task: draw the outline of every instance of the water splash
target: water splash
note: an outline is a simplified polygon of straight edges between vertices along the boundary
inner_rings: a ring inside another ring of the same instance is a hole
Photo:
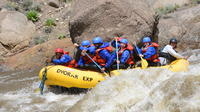
[[[91,91],[80,101],[69,110],[69,112],[128,112],[141,112],[145,111],[150,112],[175,112],[179,111],[184,112],[200,112],[200,106],[200,91],[200,72],[197,70],[200,69],[200,64],[191,66],[190,71],[186,72],[182,72],[176,73],[163,69],[157,69],[153,68],[145,70],[130,70],[122,72],[122,75],[110,79],[103,82],[96,87]]]
[[[109,78],[99,84],[94,88],[86,94],[74,95],[70,95],[65,93],[61,94],[56,94],[49,91],[45,88],[45,93],[42,97],[39,93],[34,93],[34,90],[39,87],[38,71],[28,71],[6,72],[0,75],[0,112],[11,112],[15,111],[24,112],[31,111],[36,112],[40,111],[57,112],[123,112],[200,112],[200,71],[199,73],[200,65],[200,50],[194,50],[183,53],[186,55],[192,54],[188,60],[189,60],[191,64],[188,72],[181,72],[175,73],[165,69],[153,68],[148,69],[144,70],[129,70],[123,71],[121,75],[116,77]]]

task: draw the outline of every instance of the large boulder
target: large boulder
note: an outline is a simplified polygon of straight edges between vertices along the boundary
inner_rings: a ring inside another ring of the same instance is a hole
[[[72,53],[73,55],[73,49],[74,51],[73,45],[71,41],[72,40],[68,38],[66,39],[58,40],[60,39],[55,40],[51,40],[45,43],[37,45],[31,48],[27,49],[27,50],[13,56],[9,57],[4,61],[6,62],[5,65],[7,66],[11,69],[25,69],[39,67],[43,65],[45,65],[45,61],[47,58],[51,58],[54,54],[54,50],[57,48],[64,48],[65,51],[69,51],[71,55]]]
[[[36,29],[35,30],[35,25],[30,21],[28,21],[25,15],[19,12],[13,11],[2,11],[4,12],[0,12],[0,46],[5,48],[5,50],[1,51],[0,50],[0,54],[10,51],[8,52],[15,52],[28,46],[30,41],[34,34]]]
[[[2,8],[6,5],[7,1],[5,0],[0,0],[0,12]]]
[[[59,8],[59,1],[57,0],[48,0],[48,4],[51,6],[55,8]]]
[[[200,9],[200,5],[197,6],[172,13],[162,17],[159,22],[158,26],[159,32],[158,39],[159,37],[159,43],[163,46],[167,44],[168,44],[170,38],[175,37],[180,41],[180,48],[185,50],[188,49],[195,49],[200,48]]]
[[[74,0],[74,4],[72,6],[72,13],[69,25],[70,25],[70,35],[72,39],[73,42],[77,42],[80,43],[80,41],[87,39],[91,39],[95,37],[96,36],[100,36],[104,38],[104,39],[108,41],[112,38],[113,38],[113,34],[124,34],[123,36],[128,38],[130,40],[140,40],[141,37],[146,36],[150,36],[155,35],[151,32],[153,32],[154,24],[155,21],[154,16],[154,11],[150,8],[148,7],[147,3],[143,0]]]
[[[146,0],[150,6],[151,7],[155,9],[158,8],[163,8],[169,6],[176,6],[174,5],[182,6],[186,4],[188,4],[192,1],[190,0]]]

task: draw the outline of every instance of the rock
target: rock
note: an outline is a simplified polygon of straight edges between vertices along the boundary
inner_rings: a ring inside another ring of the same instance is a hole
[[[55,8],[59,8],[59,1],[57,0],[49,0],[48,3],[49,5]]]
[[[128,38],[130,40],[140,40],[141,37],[146,36],[151,36],[153,31],[154,23],[154,11],[148,7],[148,5],[142,0],[74,0],[74,4],[72,6],[72,11],[69,26],[70,33],[70,37],[71,37],[73,42],[81,43],[79,42],[86,39],[90,39],[90,40],[96,36],[100,36],[104,38],[105,40],[109,40],[113,38],[113,34],[120,33],[124,34],[123,36]]]
[[[182,6],[186,4],[188,4],[192,1],[190,0],[146,0],[146,3],[147,1],[150,6],[151,7],[155,9],[158,8],[163,8],[167,6],[176,6],[174,5]]]
[[[48,58],[52,57],[54,54],[54,50],[57,48],[64,48],[65,51],[69,51],[72,56],[73,52],[73,45],[71,41],[71,39],[67,38],[66,39],[58,40],[60,39],[55,40],[51,40],[45,43],[37,45],[31,48],[27,49],[27,50],[13,56],[9,57],[4,61],[6,62],[5,65],[7,66],[11,69],[27,69],[32,68],[39,67],[43,65],[45,65],[45,60]]]
[[[169,14],[161,18],[158,25],[159,32],[158,39],[159,37],[159,42],[162,46],[168,43],[169,39],[173,37],[177,37],[180,42],[180,47],[182,50],[193,49],[199,49],[200,47],[200,9],[200,5],[198,5],[198,6],[186,9]]]
[[[7,3],[7,1],[5,0],[0,0],[0,12],[1,10]]]
[[[14,11],[7,11],[3,12],[0,12],[0,43],[4,48],[3,52],[1,49],[0,54],[6,51],[13,52],[17,52],[17,51],[26,47],[29,46],[29,42],[33,36],[35,32],[35,25],[30,21],[28,21],[25,15],[21,13]]]

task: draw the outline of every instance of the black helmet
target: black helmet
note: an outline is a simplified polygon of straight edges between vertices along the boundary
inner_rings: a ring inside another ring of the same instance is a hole
[[[170,38],[170,44],[173,43],[178,43],[178,42],[176,38],[172,38],[171,40]]]

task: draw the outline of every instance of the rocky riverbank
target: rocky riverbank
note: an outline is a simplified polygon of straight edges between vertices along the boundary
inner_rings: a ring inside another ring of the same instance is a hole
[[[131,0],[83,0],[33,0],[0,0],[0,66],[6,66],[11,69],[25,69],[39,67],[44,64],[44,60],[52,55],[55,48],[59,47],[64,48],[72,54],[74,49],[72,42],[80,43],[83,40],[87,39],[91,40],[94,36],[102,36],[105,40],[109,41],[116,35],[122,35],[122,37],[127,37],[132,43],[135,39],[138,43],[143,36],[151,36],[154,41],[159,42],[161,47],[168,43],[169,38],[174,37],[178,38],[180,41],[180,50],[200,49],[200,9],[199,0]]]

